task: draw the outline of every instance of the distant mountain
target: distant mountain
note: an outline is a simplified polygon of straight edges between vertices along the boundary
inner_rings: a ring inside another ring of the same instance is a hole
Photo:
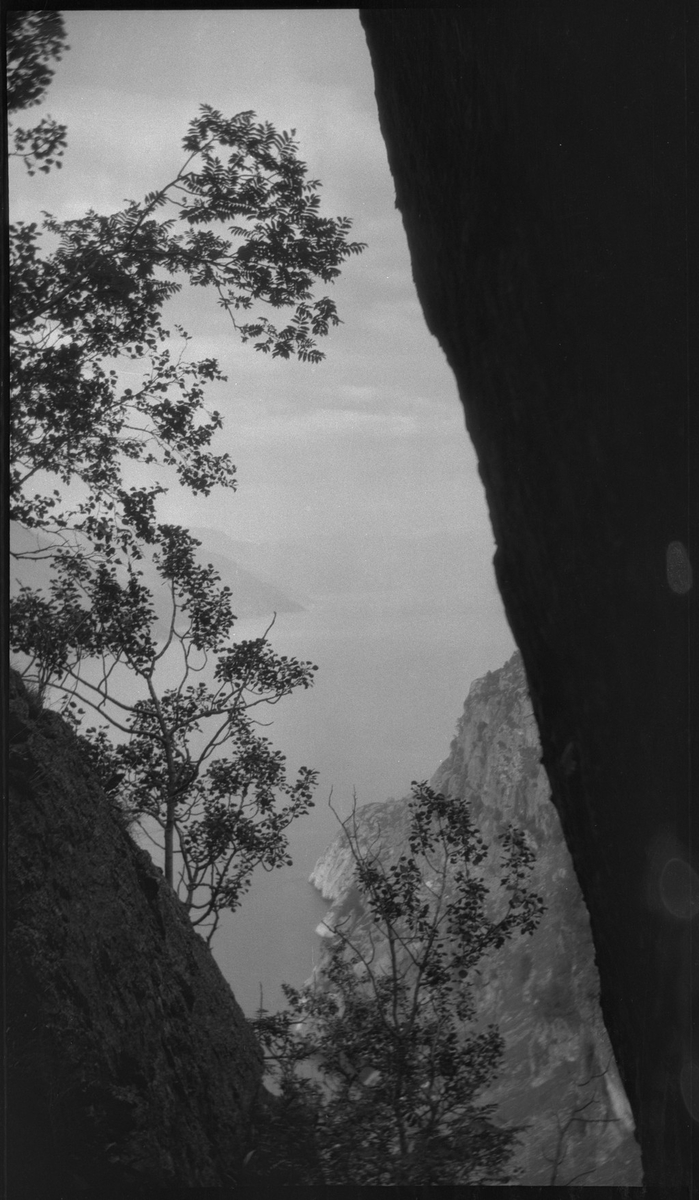
[[[548,910],[533,937],[516,937],[482,965],[475,992],[480,1019],[497,1022],[507,1045],[503,1068],[482,1099],[497,1103],[501,1122],[524,1127],[514,1163],[521,1173],[514,1182],[524,1185],[570,1184],[633,1186],[641,1183],[640,1151],[633,1134],[633,1122],[599,1009],[599,988],[588,918],[541,763],[538,736],[520,656],[516,653],[505,666],[472,683],[449,755],[430,780],[433,789],[468,801],[480,831],[491,846],[510,821],[526,830],[537,852],[532,885],[544,898]],[[342,834],[317,862],[310,880],[332,905],[326,919],[328,925],[349,917],[354,937],[362,938],[369,925],[354,883],[354,862]],[[362,846],[380,847],[383,861],[395,861],[406,845],[407,809],[405,800],[391,800],[358,808],[357,827]]]
[[[212,530],[192,530],[192,535],[202,542],[198,555],[199,561],[205,565],[212,564],[220,575],[222,582],[231,588],[233,612],[240,618],[251,617],[271,618],[273,613],[286,613],[303,611],[303,606],[272,583],[264,581],[242,567],[226,552],[228,539]],[[19,583],[25,583],[33,587],[45,587],[49,579],[46,560],[36,562],[25,560],[11,563],[11,591],[16,590]],[[13,523],[11,529],[11,543],[14,550],[22,552],[52,546],[51,538],[22,529]],[[161,621],[169,618],[168,600],[155,568],[145,560],[141,566],[146,581],[154,593],[156,611]]]
[[[431,533],[417,532],[411,536],[397,534],[389,536],[368,526],[364,528],[349,527],[339,536],[314,533],[302,538],[242,542],[234,540],[215,530],[195,527],[190,531],[208,545],[218,548],[260,578],[277,582],[303,603],[303,596],[399,589],[407,594],[418,592],[435,605],[442,602],[445,596],[492,605],[494,600],[499,604],[492,573],[470,570],[468,556],[464,551],[464,531],[439,530]],[[469,535],[469,546],[472,551],[476,543],[481,563],[492,555],[488,536],[478,535],[474,532]]]

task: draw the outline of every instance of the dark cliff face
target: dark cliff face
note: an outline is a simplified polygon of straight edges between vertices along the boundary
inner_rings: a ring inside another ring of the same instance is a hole
[[[479,461],[497,542],[496,569],[508,617],[523,656],[554,799],[591,917],[604,1016],[641,1139],[646,1185],[688,1185],[697,1155],[699,1068],[696,1046],[698,987],[695,949],[699,860],[692,841],[689,763],[692,611],[696,595],[688,549],[696,492],[689,487],[699,454],[689,440],[697,314],[690,267],[698,261],[687,214],[697,212],[695,119],[686,88],[696,83],[696,10],[679,2],[584,5],[564,1],[556,5],[507,3],[444,9],[365,10],[362,15],[374,67],[379,113],[424,315],[454,369]]]
[[[546,899],[546,912],[534,936],[516,936],[484,961],[471,982],[479,1021],[496,1022],[505,1041],[505,1058],[482,1100],[497,1104],[498,1122],[523,1129],[509,1168],[519,1185],[528,1187],[581,1181],[587,1186],[634,1186],[640,1182],[640,1151],[633,1135],[633,1122],[599,1010],[599,987],[587,915],[540,760],[540,749],[521,659],[517,653],[505,666],[472,683],[449,755],[429,782],[435,790],[467,802],[477,827],[491,849],[511,822],[525,831],[536,858],[530,886]],[[387,951],[364,910],[355,882],[354,862],[342,834],[318,861],[311,879],[332,905],[326,920],[331,929],[340,921],[351,923],[353,938],[370,949],[377,963]],[[391,800],[358,808],[356,831],[362,851],[380,852],[382,861],[396,862],[407,849],[408,811],[406,801]],[[486,859],[485,880],[497,892],[497,855]]]
[[[38,1197],[46,1189],[90,1189],[93,1195],[132,1194],[132,1188],[217,1187],[235,1183],[248,1143],[250,1112],[261,1088],[261,1055],[240,1009],[204,942],[192,929],[184,911],[147,854],[134,845],[113,805],[82,764],[73,735],[57,715],[38,709],[16,679],[12,682],[10,742],[8,1017],[9,1195]]]

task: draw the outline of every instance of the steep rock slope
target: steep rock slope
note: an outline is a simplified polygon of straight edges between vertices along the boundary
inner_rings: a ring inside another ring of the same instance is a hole
[[[696,726],[697,596],[694,530],[699,527],[697,376],[699,162],[696,156],[699,10],[684,0],[620,0],[612,4],[502,2],[441,8],[376,8],[361,11],[373,65],[379,114],[424,316],[454,371],[479,463],[497,544],[496,571],[509,621],[524,661],[553,796],[590,915],[605,1021],[639,1132],[647,1187],[695,1186],[699,1157],[699,967],[696,932],[699,864],[690,753]]]
[[[45,1189],[90,1189],[94,1194],[122,1196],[140,1188],[221,1186],[235,1182],[247,1145],[250,1112],[260,1091],[262,1058],[241,1011],[206,946],[190,925],[184,910],[146,853],[135,846],[121,822],[116,805],[102,792],[83,765],[72,733],[57,715],[39,708],[16,678],[12,681],[10,738],[8,1017],[9,1196],[38,1198]]]
[[[540,746],[520,656],[516,654],[505,666],[472,684],[449,756],[431,779],[432,788],[468,802],[482,834],[491,846],[510,821],[526,830],[537,851],[532,885],[545,899],[548,911],[534,937],[516,937],[486,963],[475,990],[482,1019],[499,1023],[507,1048],[502,1070],[486,1097],[497,1102],[500,1121],[525,1127],[513,1165],[521,1172],[517,1182],[525,1186],[576,1183],[586,1185],[636,1185],[640,1183],[640,1151],[632,1132],[633,1121],[599,1009],[599,988],[587,914],[540,760]],[[310,880],[333,904],[326,920],[331,929],[339,919],[362,921],[361,902],[354,885],[353,857],[342,834],[317,863]],[[362,845],[381,845],[383,857],[395,858],[405,846],[406,801],[391,800],[358,809],[358,830]]]

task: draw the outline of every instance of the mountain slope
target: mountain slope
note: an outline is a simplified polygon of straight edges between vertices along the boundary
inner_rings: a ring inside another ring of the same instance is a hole
[[[263,580],[244,568],[227,553],[225,546],[217,547],[216,532],[209,530],[192,530],[193,535],[202,543],[196,555],[201,563],[213,565],[221,577],[222,583],[230,587],[233,611],[239,618],[252,617],[271,618],[273,613],[300,612],[303,606],[274,584]],[[20,582],[36,588],[46,588],[49,581],[49,572],[46,560],[21,560],[12,562],[10,573],[12,591]],[[156,612],[160,621],[169,624],[169,597],[152,564],[145,559],[140,565],[145,581],[153,591]],[[11,523],[11,547],[16,554],[50,546],[52,542],[44,535],[34,533]]]
[[[261,1094],[262,1056],[241,1010],[203,940],[194,932],[184,909],[148,855],[131,841],[114,800],[103,792],[83,762],[75,736],[58,715],[39,707],[17,677],[12,678],[9,735],[9,855],[7,973],[7,1066],[9,1195],[19,1198],[87,1190],[92,1195],[140,1195],[154,1188],[231,1186],[238,1180],[249,1144],[250,1123]]]
[[[516,1182],[526,1185],[581,1183],[589,1185],[634,1185],[640,1183],[640,1152],[633,1135],[633,1122],[599,1010],[598,985],[588,919],[540,761],[539,743],[520,656],[516,654],[505,666],[472,684],[449,754],[430,781],[434,789],[467,800],[482,834],[490,844],[510,821],[525,829],[537,848],[532,886],[544,897],[548,911],[533,937],[517,937],[484,964],[475,991],[480,1015],[498,1023],[507,1045],[502,1071],[484,1098],[497,1102],[499,1117],[504,1123],[526,1126],[514,1164],[521,1173]],[[342,834],[316,864],[310,881],[333,903],[326,920],[330,929],[340,917],[360,920],[361,904],[354,885],[353,860]],[[396,857],[405,843],[407,809],[404,800],[392,800],[359,808],[357,818],[361,845],[381,845],[383,856]]]

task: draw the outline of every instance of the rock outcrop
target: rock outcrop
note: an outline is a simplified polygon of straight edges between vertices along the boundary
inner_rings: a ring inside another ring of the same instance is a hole
[[[235,1184],[248,1147],[251,1112],[260,1095],[262,1056],[242,1013],[203,940],[194,932],[181,905],[148,855],[131,840],[114,800],[104,794],[83,764],[75,737],[57,714],[42,709],[13,677],[9,745],[10,762],[8,964],[8,1186],[11,1199],[87,1190],[93,1195],[129,1195],[164,1187],[216,1187]]]
[[[434,789],[468,802],[480,832],[491,847],[510,822],[524,829],[537,854],[531,886],[546,899],[547,911],[534,936],[515,937],[485,963],[474,990],[481,1019],[498,1023],[507,1051],[497,1079],[482,1098],[497,1103],[500,1122],[525,1128],[512,1165],[522,1186],[577,1183],[593,1186],[634,1186],[640,1184],[640,1149],[633,1135],[633,1121],[599,1009],[599,988],[588,918],[540,759],[538,737],[520,656],[516,654],[505,666],[472,684],[449,756],[429,782]],[[327,935],[340,919],[353,925],[355,939],[364,916],[355,883],[354,860],[344,835],[340,835],[317,863],[310,880],[332,904],[323,932]],[[381,859],[389,862],[406,849],[407,809],[404,799],[366,805],[357,811],[357,834],[362,849],[381,847]]]
[[[374,69],[379,114],[423,312],[454,371],[479,462],[497,545],[496,572],[511,628],[522,653],[553,796],[590,916],[605,1021],[639,1132],[647,1187],[691,1186],[699,1164],[699,975],[695,948],[699,867],[690,767],[697,680],[696,564],[691,531],[699,526],[695,480],[699,451],[693,408],[696,388],[697,254],[693,217],[699,207],[697,160],[697,9],[678,0],[633,0],[597,6],[566,0],[553,5],[505,1],[448,8],[368,9],[361,12]]]

